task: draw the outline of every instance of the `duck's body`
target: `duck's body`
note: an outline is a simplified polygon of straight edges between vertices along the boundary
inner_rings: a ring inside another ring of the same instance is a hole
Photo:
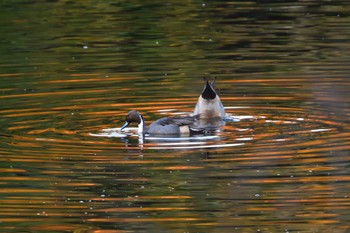
[[[225,117],[225,112],[224,107],[219,97],[216,92],[214,87],[216,79],[210,83],[206,78],[206,84],[200,96],[199,97],[193,113],[200,116],[200,119],[208,119],[221,118]]]
[[[191,127],[194,123],[197,117],[198,116],[175,117],[165,117],[157,120],[152,123],[147,127],[141,114],[134,110],[133,110],[128,113],[125,120],[125,124],[121,127],[121,131],[131,123],[138,123],[138,133],[141,134],[164,135],[172,135],[189,134],[195,131]]]

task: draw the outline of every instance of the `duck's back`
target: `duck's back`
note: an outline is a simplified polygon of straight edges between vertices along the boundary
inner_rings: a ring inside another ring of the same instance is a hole
[[[197,116],[187,116],[185,117],[175,117],[173,118],[165,117],[157,120],[150,125],[147,132],[150,134],[171,134],[176,135],[185,133],[189,133],[189,127],[194,123]]]
[[[147,132],[151,134],[180,134],[180,130],[178,125],[174,124],[174,122],[169,118],[165,117],[157,120],[150,125]]]

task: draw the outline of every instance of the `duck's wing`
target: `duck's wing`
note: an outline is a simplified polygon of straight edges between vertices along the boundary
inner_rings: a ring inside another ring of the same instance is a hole
[[[195,115],[197,116],[192,116],[174,117],[170,118],[168,117],[157,120],[158,123],[163,126],[170,125],[179,125],[177,126],[192,125],[199,117],[199,115]]]
[[[191,125],[196,121],[196,117],[192,116],[187,116],[183,117],[178,117],[172,118],[175,123],[180,126],[189,125]]]

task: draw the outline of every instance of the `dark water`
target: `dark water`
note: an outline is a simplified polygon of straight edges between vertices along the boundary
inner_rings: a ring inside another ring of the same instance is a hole
[[[278,232],[332,232],[341,233],[350,231],[350,130],[349,83],[350,63],[350,5],[345,1],[146,1],[5,1],[0,2],[0,188],[0,232]],[[103,133],[124,123],[124,116],[131,109],[139,109],[147,122],[166,116],[191,113],[203,86],[203,76],[218,77],[217,88],[227,113],[240,121],[226,123],[223,131],[210,138],[175,141],[145,140],[142,144],[137,136],[109,137]]]

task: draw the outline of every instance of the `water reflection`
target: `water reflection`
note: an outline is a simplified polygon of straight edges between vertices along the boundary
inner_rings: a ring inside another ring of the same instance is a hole
[[[2,180],[7,189],[1,192],[7,197],[4,201],[6,217],[1,220],[7,222],[23,222],[32,229],[54,229],[44,223],[44,218],[50,218],[57,223],[61,217],[71,216],[74,223],[79,222],[82,217],[94,230],[96,226],[107,229],[126,229],[131,222],[134,229],[174,229],[192,227],[199,229],[234,227],[238,230],[249,228],[260,218],[259,227],[273,228],[286,218],[291,219],[289,229],[307,228],[311,225],[323,229],[323,225],[341,224],[345,222],[340,216],[347,212],[347,190],[341,185],[350,181],[344,170],[349,159],[346,153],[350,146],[345,140],[350,136],[345,129],[346,125],[340,121],[331,121],[314,110],[308,115],[302,108],[242,106],[243,107],[227,107],[227,113],[240,121],[225,123],[223,131],[211,136],[160,139],[149,137],[141,144],[135,127],[119,138],[119,128],[111,128],[101,131],[102,126],[90,126],[83,130],[64,130],[57,126],[40,130],[41,121],[30,121],[31,129],[26,129],[26,135],[9,135],[3,139],[7,146],[2,149],[2,162],[13,167],[3,171],[7,173]],[[118,122],[106,122],[105,125],[119,125],[123,122],[125,111],[115,117],[115,112],[107,112],[107,116],[117,118]],[[69,224],[62,229],[85,228],[85,224]],[[34,204],[19,207],[18,203],[27,201]],[[178,109],[164,111],[170,115],[178,113]],[[96,128],[97,135],[90,136],[86,133]],[[29,221],[31,215],[35,215],[38,222]],[[177,98],[176,103],[167,102],[172,106],[182,101]],[[266,218],[274,218],[268,223],[263,224]],[[21,217],[14,217],[15,213],[22,212]],[[18,182],[29,185],[18,187]],[[91,114],[92,123],[97,114]],[[36,199],[28,198],[28,195],[34,195]],[[311,210],[314,215],[304,214]],[[151,113],[153,108],[144,108]],[[323,211],[330,206],[332,211]],[[29,178],[20,174],[28,174]],[[71,210],[66,210],[67,204]]]

